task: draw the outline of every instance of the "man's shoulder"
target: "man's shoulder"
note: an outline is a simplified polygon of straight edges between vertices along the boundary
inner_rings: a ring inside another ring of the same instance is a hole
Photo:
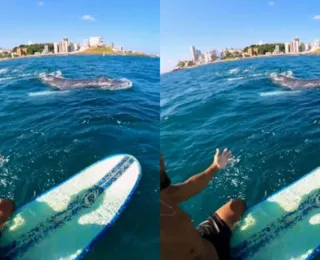
[[[164,189],[160,191],[160,196],[173,196],[179,189],[179,187],[175,185],[171,185],[169,186]]]

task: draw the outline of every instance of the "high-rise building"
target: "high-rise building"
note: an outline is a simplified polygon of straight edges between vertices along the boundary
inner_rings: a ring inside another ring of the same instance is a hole
[[[197,58],[198,60],[201,55],[202,57],[202,54],[200,50],[197,50]]]
[[[19,57],[27,54],[27,48],[17,48],[16,52]]]
[[[211,56],[209,52],[205,53],[204,52],[204,57],[205,63],[207,63],[211,62]]]
[[[250,48],[252,47],[248,48],[247,53],[249,57],[250,55],[250,57],[258,54],[258,48]]]
[[[44,55],[49,53],[49,50],[48,45],[45,45],[43,50],[42,53]]]
[[[316,39],[313,44],[313,49],[316,49],[320,48],[320,40]]]
[[[78,44],[74,43],[73,44],[73,51],[77,51],[79,48]]]
[[[285,43],[285,52],[286,54],[290,53],[290,43]]]
[[[65,51],[64,45],[63,41],[60,41],[59,44],[59,51],[60,53],[64,53]]]
[[[197,61],[201,63],[203,63],[207,60],[206,59],[204,54],[200,54],[197,58]]]
[[[191,46],[191,52],[192,60],[195,62],[197,59],[197,55],[196,48],[193,46]]]
[[[203,54],[205,63],[208,63],[214,61],[217,57],[216,51],[214,50],[207,52]]]
[[[294,53],[295,51],[295,47],[293,41],[291,41],[290,44],[290,53]]]
[[[224,52],[225,51],[221,50],[219,52],[219,57],[220,59],[223,58]]]
[[[67,37],[64,37],[59,43],[57,47],[59,53],[65,53],[69,52],[69,41]]]
[[[64,38],[63,38],[64,52],[69,52],[69,48],[68,50],[69,46],[69,41],[67,37],[66,37]]]
[[[299,51],[300,41],[298,37],[295,37],[292,42],[292,52],[294,53],[298,53]]]
[[[191,46],[191,51],[192,59],[194,62],[199,61],[199,59],[202,54],[200,50],[198,50],[193,46]],[[203,55],[202,60],[204,60],[204,56]]]
[[[299,52],[300,40],[297,36],[295,39],[294,39],[296,44],[297,50],[297,52]]]
[[[273,55],[274,54],[279,54],[280,52],[279,45],[276,45],[274,51]]]
[[[58,47],[58,43],[54,43],[54,52],[56,55],[59,51]]]

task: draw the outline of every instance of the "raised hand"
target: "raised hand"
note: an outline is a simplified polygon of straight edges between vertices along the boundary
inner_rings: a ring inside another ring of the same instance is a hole
[[[214,157],[214,160],[213,165],[217,166],[220,169],[222,169],[226,167],[230,161],[232,157],[232,154],[226,147],[223,152],[220,155],[220,150],[218,149],[216,149],[216,153]]]

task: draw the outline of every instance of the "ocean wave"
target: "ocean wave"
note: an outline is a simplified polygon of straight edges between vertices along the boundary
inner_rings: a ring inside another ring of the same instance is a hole
[[[268,92],[262,92],[258,94],[262,97],[274,96],[287,95],[297,94],[301,92],[302,91],[272,91]]]
[[[270,77],[273,78],[277,78],[279,75],[288,77],[293,78],[294,78],[294,75],[292,71],[290,70],[280,73],[274,72],[270,73]]]
[[[62,72],[59,70],[49,73],[45,72],[42,72],[38,74],[39,78],[43,79],[47,79],[48,76],[53,76],[57,77],[62,78]]]
[[[229,74],[235,74],[239,72],[241,70],[238,68],[233,68],[235,69],[230,69],[229,72]]]
[[[32,92],[28,93],[28,96],[32,97],[37,96],[46,96],[60,94],[68,93],[70,91],[41,91],[37,92]]]
[[[7,77],[3,78],[0,78],[0,82],[10,80],[16,78],[14,77]]]
[[[9,162],[9,157],[5,157],[0,154],[0,167],[2,167],[5,163]]]
[[[16,76],[12,76],[1,78],[0,77],[0,82],[5,81],[21,79],[30,78],[28,77],[33,77],[35,76],[31,73],[23,73],[25,74],[20,74]]]
[[[264,76],[266,75],[263,73],[256,73],[251,75],[245,76],[236,77],[232,78],[228,78],[227,81],[234,81],[246,79],[250,79],[259,77]]]
[[[245,79],[245,77],[237,77],[233,78],[228,78],[227,81],[233,81]]]
[[[253,74],[249,77],[257,77],[264,76],[267,74],[261,73],[256,73],[254,74]]]
[[[6,74],[8,71],[8,69],[6,68],[2,69],[0,69],[0,74]]]
[[[133,86],[132,80],[131,82],[129,79],[125,78],[120,78],[120,81],[122,81],[124,85],[124,87],[125,87],[129,88]]]
[[[133,85],[133,83],[129,80],[125,78],[121,78],[123,79],[120,79],[121,83],[119,82],[118,81],[118,85],[112,86],[101,86],[100,88],[104,90],[119,90],[131,88]]]

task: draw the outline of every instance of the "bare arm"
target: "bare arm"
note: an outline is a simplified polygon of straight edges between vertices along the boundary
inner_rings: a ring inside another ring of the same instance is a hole
[[[232,156],[232,153],[225,149],[221,155],[218,148],[214,157],[214,161],[211,166],[210,166],[204,171],[198,174],[191,177],[187,180],[181,183],[174,185],[169,186],[167,191],[178,204],[188,199],[201,192],[209,183],[219,170],[225,168]]]

